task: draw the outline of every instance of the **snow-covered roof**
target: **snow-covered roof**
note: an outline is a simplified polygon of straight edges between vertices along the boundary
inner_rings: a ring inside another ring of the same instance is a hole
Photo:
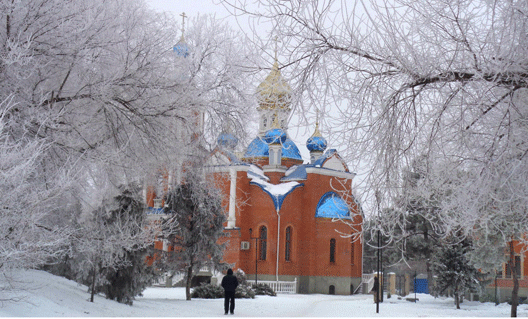
[[[243,162],[231,151],[223,148],[217,147],[212,152],[207,162],[207,166],[218,166],[239,165],[249,165]]]
[[[269,179],[264,173],[262,169],[261,169],[257,166],[253,164],[250,164],[250,166],[247,172],[247,174],[248,178],[252,180],[255,179],[259,179],[267,181],[269,181]]]
[[[327,159],[336,153],[337,153],[336,149],[330,149],[322,155],[310,165],[315,166],[322,166]]]
[[[285,176],[281,178],[281,182],[293,181],[300,180],[306,180],[307,178],[306,166],[304,165],[294,165],[288,169],[285,173]]]
[[[305,165],[308,167],[325,168],[338,171],[348,172],[348,168],[346,164],[339,155],[335,149],[329,149],[312,163]]]
[[[247,176],[251,179],[250,184],[257,185],[265,192],[270,196],[273,201],[276,211],[279,212],[284,200],[287,196],[290,193],[296,188],[305,185],[294,181],[285,183],[276,184],[272,184],[268,182],[269,178],[265,176],[262,170],[255,165],[251,165],[250,169]]]

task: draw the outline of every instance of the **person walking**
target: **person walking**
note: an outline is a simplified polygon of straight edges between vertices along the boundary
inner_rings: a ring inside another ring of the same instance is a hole
[[[379,280],[378,277],[374,277],[374,283],[373,287],[371,291],[373,293],[374,299],[374,303],[377,303],[378,299],[379,284]]]
[[[233,270],[228,268],[227,275],[223,277],[221,285],[224,289],[224,305],[225,315],[227,315],[229,310],[232,315],[234,314],[235,302],[235,292],[237,285],[238,287],[238,282],[237,277],[233,275]]]

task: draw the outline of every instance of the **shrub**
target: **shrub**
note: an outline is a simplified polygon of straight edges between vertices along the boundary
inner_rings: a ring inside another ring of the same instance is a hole
[[[234,275],[235,275],[238,281],[239,285],[247,286],[248,285],[247,281],[247,277],[244,271],[240,269],[237,269]]]
[[[251,298],[251,299],[255,298],[255,293],[252,288],[246,285],[240,285],[236,288],[235,293],[235,298],[244,298],[246,299]]]
[[[495,296],[490,294],[483,294],[479,295],[479,300],[481,303],[488,302],[495,302]]]
[[[194,288],[191,295],[192,298],[213,299],[219,298],[223,298],[224,296],[224,289],[221,287],[217,285],[208,283],[203,283],[199,286]]]
[[[276,294],[270,286],[266,284],[260,283],[256,285],[254,285],[252,286],[253,290],[254,290],[256,295],[263,295],[276,296]]]

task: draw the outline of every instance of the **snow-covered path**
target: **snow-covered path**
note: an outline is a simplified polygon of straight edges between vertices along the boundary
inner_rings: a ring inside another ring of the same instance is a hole
[[[41,271],[28,271],[18,275],[30,283],[31,288],[21,293],[25,298],[25,302],[3,302],[0,311],[0,317],[223,317],[223,299],[194,299],[190,301],[185,301],[185,292],[183,288],[148,288],[142,297],[137,298],[132,307],[107,300],[101,296],[96,296],[94,304],[90,302],[87,288],[76,283]],[[254,299],[236,299],[235,315],[226,318],[255,317],[510,317],[510,306],[506,304],[495,305],[491,303],[470,302],[466,301],[461,305],[462,309],[456,311],[452,298],[434,298],[430,295],[418,294],[419,301],[415,303],[393,297],[380,304],[380,313],[376,314],[372,296],[368,295],[341,296],[335,295],[302,295],[298,294],[288,295],[284,294],[276,297],[258,296]],[[528,317],[528,305],[519,305],[518,317]],[[4,300],[10,296],[0,293],[0,300]]]

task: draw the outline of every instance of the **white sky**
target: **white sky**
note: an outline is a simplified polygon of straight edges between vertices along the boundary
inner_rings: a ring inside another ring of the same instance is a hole
[[[185,11],[187,16],[193,16],[199,14],[208,14],[210,13],[217,14],[217,18],[223,18],[228,16],[229,14],[219,2],[214,0],[146,0],[147,4],[157,11],[166,11],[171,12],[178,15]]]

